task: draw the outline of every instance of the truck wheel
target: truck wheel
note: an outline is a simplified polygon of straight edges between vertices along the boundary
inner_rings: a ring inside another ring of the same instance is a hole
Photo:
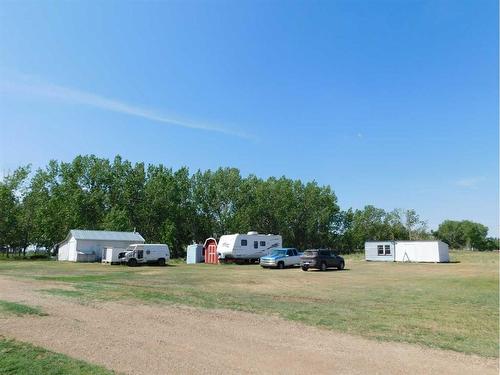
[[[130,259],[127,264],[129,265],[127,266],[133,267],[137,266],[137,260],[135,259]]]
[[[342,261],[339,266],[338,269],[339,270],[343,270],[345,266],[345,263]]]
[[[326,271],[327,269],[327,265],[324,261],[322,264],[321,262],[320,270],[322,271]]]
[[[302,267],[300,268],[304,271],[308,271],[308,267]]]
[[[165,266],[165,260],[164,258],[160,258],[159,260],[158,258],[158,265],[161,266]]]
[[[284,269],[285,265],[284,266],[284,262],[278,262],[278,268],[280,269]]]

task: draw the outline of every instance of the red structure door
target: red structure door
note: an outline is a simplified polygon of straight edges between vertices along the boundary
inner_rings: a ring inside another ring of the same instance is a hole
[[[219,263],[217,253],[217,244],[215,240],[210,239],[205,242],[205,250],[204,248],[205,254],[205,263],[214,264],[215,264]]]

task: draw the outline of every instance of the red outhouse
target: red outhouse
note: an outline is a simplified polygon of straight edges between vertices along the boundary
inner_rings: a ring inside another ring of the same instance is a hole
[[[203,247],[205,263],[214,264],[218,264],[219,262],[218,256],[217,253],[217,241],[213,238],[208,238],[205,242]]]

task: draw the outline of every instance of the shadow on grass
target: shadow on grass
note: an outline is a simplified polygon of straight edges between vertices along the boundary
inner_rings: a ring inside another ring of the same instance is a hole
[[[308,272],[312,271],[315,272],[338,272],[351,271],[351,269],[349,268],[345,268],[341,270],[340,270],[336,268],[328,268],[324,271],[322,271],[319,269],[315,269],[309,268]]]

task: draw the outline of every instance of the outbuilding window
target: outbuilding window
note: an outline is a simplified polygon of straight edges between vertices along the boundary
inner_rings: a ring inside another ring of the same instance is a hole
[[[384,254],[384,249],[383,245],[377,245],[377,249],[378,253],[379,256],[383,256]]]
[[[241,246],[247,246],[247,240],[246,239],[242,239],[241,242]]]
[[[391,252],[390,245],[385,245],[385,255],[391,255]]]

